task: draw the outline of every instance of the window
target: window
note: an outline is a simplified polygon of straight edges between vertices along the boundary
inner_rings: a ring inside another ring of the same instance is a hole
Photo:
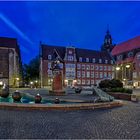
[[[111,64],[113,64],[113,60],[111,60]]]
[[[90,70],[90,65],[86,65],[86,69],[89,70]]]
[[[51,60],[52,59],[51,55],[48,55],[48,60]]]
[[[104,71],[108,70],[107,69],[107,66],[104,66]]]
[[[80,78],[81,76],[81,72],[79,71],[77,71],[77,77]]]
[[[79,62],[82,62],[82,57],[79,57]]]
[[[85,69],[85,65],[83,63],[82,65],[82,69],[84,70]]]
[[[102,59],[99,59],[99,63],[102,63]]]
[[[112,76],[111,73],[108,73],[108,78],[110,78],[111,80]]]
[[[108,62],[108,60],[105,60],[106,65]]]
[[[85,76],[85,72],[83,70],[82,72],[82,78],[86,77]]]
[[[72,54],[72,50],[68,50],[70,51],[67,53]]]
[[[94,72],[91,72],[91,78],[94,78]]]
[[[94,64],[96,60],[95,59],[94,57],[92,60],[92,61]]]
[[[94,70],[94,65],[91,65],[91,70]]]
[[[81,65],[79,64],[77,64],[77,69],[81,69]]]
[[[112,71],[116,70],[114,69],[116,68],[112,66]]]
[[[95,78],[98,78],[98,72],[95,73]]]
[[[108,73],[104,72],[104,78],[107,78],[107,74]]]
[[[77,82],[77,84],[81,85],[79,84],[81,84],[81,80],[78,79]]]
[[[128,57],[132,57],[133,56],[133,52],[128,52]]]
[[[94,80],[91,80],[91,84],[94,85]]]
[[[89,58],[86,58],[86,62],[89,62]]]
[[[85,84],[85,80],[82,80],[82,84],[84,85]]]
[[[51,77],[52,75],[52,70],[48,70],[48,77]]]
[[[59,65],[62,70],[63,68],[63,63],[60,63]]]
[[[138,56],[137,54],[137,59],[140,60],[140,53]]]
[[[90,77],[90,73],[89,70],[86,74],[86,77],[89,78]]]
[[[73,56],[68,56],[68,61],[73,61]]]
[[[96,65],[95,68],[95,70],[98,70],[98,65]]]
[[[103,70],[103,66],[99,66],[99,69],[100,71]]]
[[[120,59],[121,61],[123,57],[122,56],[122,55],[121,55],[117,56],[117,58],[118,62]]]
[[[108,71],[111,71],[111,66],[108,66]]]
[[[103,78],[103,74],[104,73],[100,72],[100,78]]]
[[[48,63],[48,69],[52,68],[51,67],[51,63]]]
[[[86,85],[90,85],[90,80],[86,80]]]

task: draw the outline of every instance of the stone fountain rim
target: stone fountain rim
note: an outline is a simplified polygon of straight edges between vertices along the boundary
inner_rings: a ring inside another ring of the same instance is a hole
[[[79,110],[94,109],[92,110],[97,109],[107,109],[117,107],[123,106],[123,101],[117,100],[115,100],[111,102],[97,103],[79,103],[73,104],[75,103],[71,104],[49,104],[51,105],[45,104],[29,104],[21,103],[23,104],[15,103],[3,103],[5,102],[0,103],[0,109],[11,109],[26,110]]]

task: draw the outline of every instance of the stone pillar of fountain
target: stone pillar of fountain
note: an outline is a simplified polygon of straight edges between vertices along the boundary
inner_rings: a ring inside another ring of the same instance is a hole
[[[65,93],[65,91],[63,89],[63,75],[62,68],[61,70],[59,63],[60,65],[60,61],[59,58],[56,58],[52,61],[51,68],[53,75],[52,90],[51,90],[48,92],[52,95],[64,95]]]

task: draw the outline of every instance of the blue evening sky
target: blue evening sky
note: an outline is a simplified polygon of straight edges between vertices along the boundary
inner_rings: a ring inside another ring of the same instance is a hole
[[[49,45],[66,46],[72,45],[79,48],[85,48],[97,50],[100,50],[101,45],[102,45],[107,28],[107,24],[109,24],[109,29],[111,33],[113,38],[113,42],[116,44],[136,36],[140,34],[140,2],[96,2],[92,1],[88,2],[80,2],[76,1],[66,2],[67,1],[59,2],[51,2],[46,1],[42,2],[0,2],[0,36],[4,36],[17,38],[21,49],[22,61],[25,63],[27,63],[34,57],[38,54],[39,46],[40,41]]]

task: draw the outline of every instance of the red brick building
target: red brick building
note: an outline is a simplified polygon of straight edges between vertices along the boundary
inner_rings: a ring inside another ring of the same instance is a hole
[[[52,56],[54,52],[55,51],[58,55],[64,62],[63,64],[61,63],[60,65],[62,69],[63,73],[63,81],[65,85],[74,85],[76,84],[80,86],[87,86],[97,84],[102,80],[105,79],[112,79],[114,76],[114,69],[112,57],[110,55],[110,51],[113,48],[111,34],[110,36],[109,31],[107,31],[107,33],[105,37],[104,43],[102,47],[102,51],[89,50],[85,49],[76,48],[72,46],[64,47],[53,46],[41,44],[40,49],[41,47],[40,67],[40,73],[41,85],[42,87],[51,85],[53,78],[52,71],[50,70],[52,58]]]
[[[19,47],[17,43],[17,40],[14,38],[0,37],[0,84],[3,84],[4,83],[11,86],[18,86],[21,79],[21,60]]]
[[[115,75],[116,73],[116,78],[121,80],[125,83],[123,84],[133,84],[135,86],[140,86],[140,36],[135,37],[127,41],[121,43],[115,46],[113,50],[112,49],[112,54],[116,62],[116,70]]]

